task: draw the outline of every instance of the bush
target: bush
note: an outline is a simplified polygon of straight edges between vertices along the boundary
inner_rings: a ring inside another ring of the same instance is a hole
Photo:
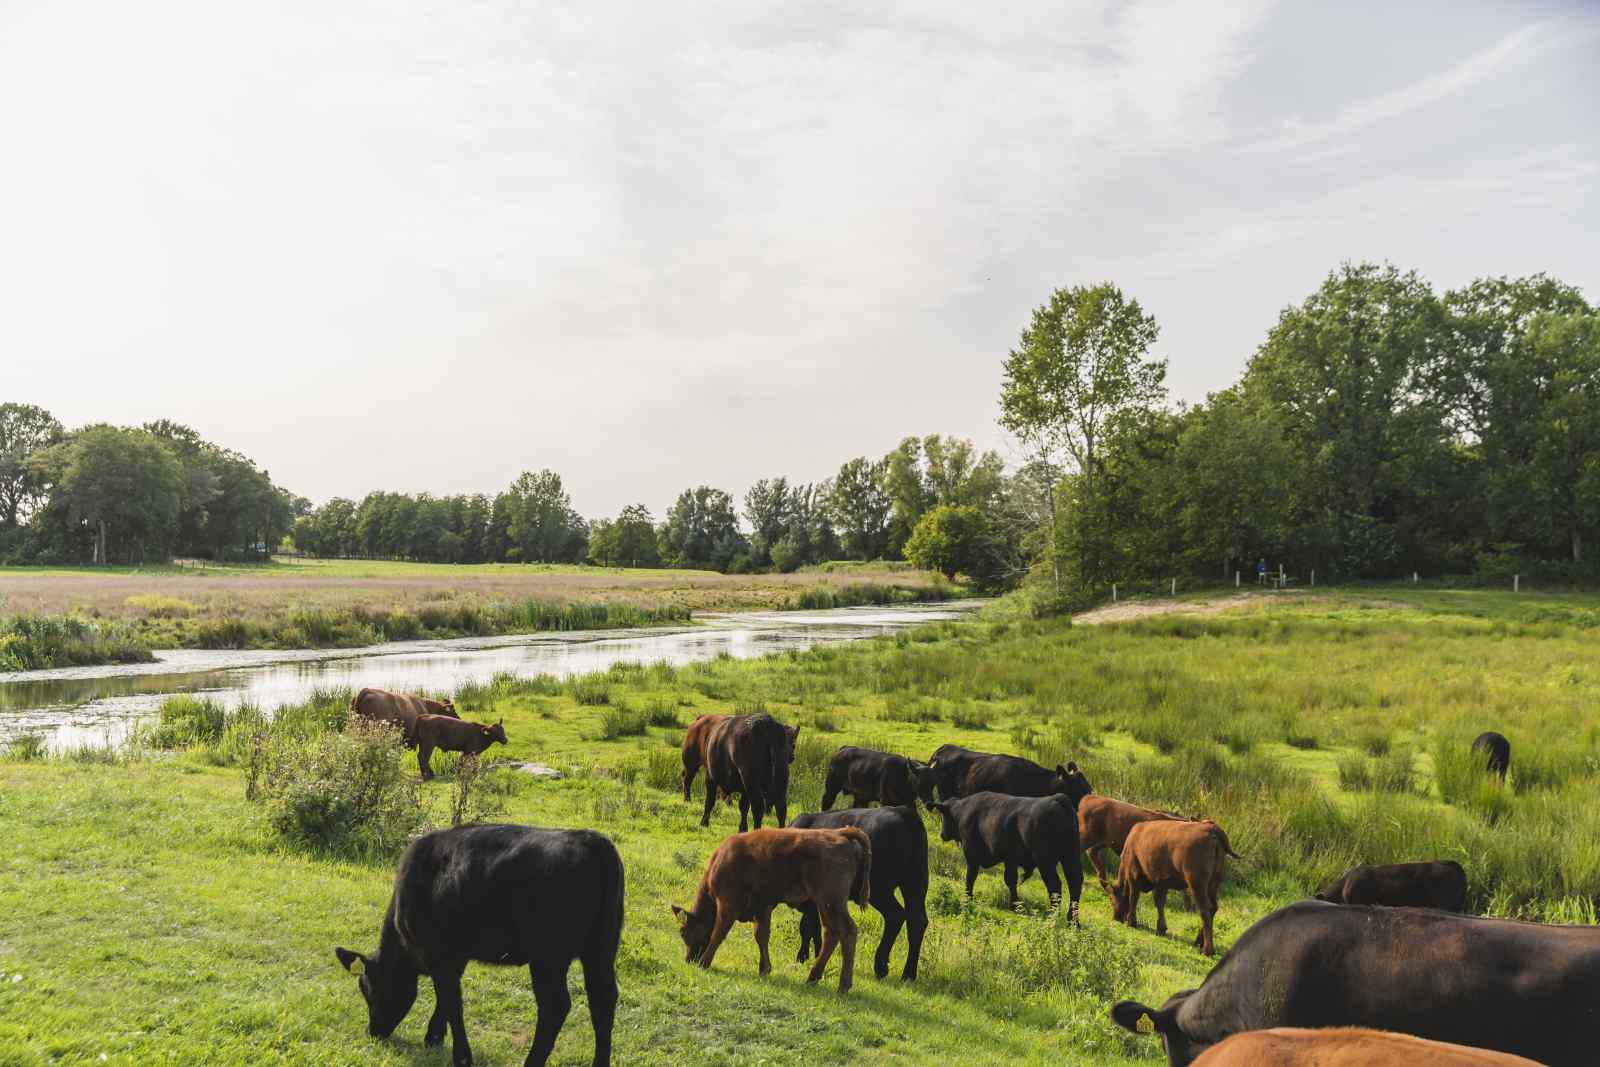
[[[415,781],[407,770],[399,731],[393,725],[358,719],[350,721],[341,733],[325,733],[311,739],[280,736],[264,730],[253,738],[248,765],[246,797],[260,805],[270,826],[287,844],[312,851],[355,858],[387,858],[396,855],[409,839],[424,828],[428,817]]]
[[[155,658],[128,626],[116,623],[103,625],[71,616],[16,616],[8,619],[0,618],[0,673],[6,672],[118,662],[150,662]]]
[[[138,734],[138,740],[149,747],[166,750],[184,748],[200,744],[214,744],[222,739],[228,718],[227,712],[222,705],[211,699],[186,695],[168,697],[159,707],[156,721]]]
[[[604,712],[601,721],[600,740],[614,741],[624,737],[644,735],[650,722],[650,716],[647,712],[633,708],[624,702],[619,701]]]
[[[575,702],[581,706],[600,706],[607,705],[611,699],[610,689],[605,680],[605,675],[583,675],[568,682],[568,689]]]
[[[35,734],[21,734],[11,739],[4,748],[5,759],[21,762],[43,759],[48,752],[42,736]]]

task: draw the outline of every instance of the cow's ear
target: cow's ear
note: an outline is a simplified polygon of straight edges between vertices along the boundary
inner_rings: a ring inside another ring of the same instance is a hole
[[[689,914],[683,909],[674,903],[671,908],[673,914],[677,919],[680,926],[686,922]]]
[[[1068,773],[1068,769],[1057,763],[1056,770],[1057,774],[1062,777],[1066,777]]]
[[[1078,772],[1077,765],[1073,762],[1069,761],[1066,767],[1066,771],[1074,773]]]
[[[366,959],[362,954],[340,947],[335,947],[334,951],[337,959],[341,966],[353,975],[360,976],[366,972]]]
[[[1161,1024],[1165,1021],[1161,1013],[1141,1003],[1129,1000],[1116,1003],[1111,1010],[1111,1017],[1118,1025],[1131,1032],[1142,1035],[1149,1035],[1165,1029]]]

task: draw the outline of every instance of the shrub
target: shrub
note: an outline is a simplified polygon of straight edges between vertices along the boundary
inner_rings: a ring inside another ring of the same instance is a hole
[[[12,738],[5,746],[4,754],[7,759],[20,762],[39,760],[45,757],[47,750],[43,737],[36,734],[21,734]]]
[[[950,723],[957,728],[972,730],[986,730],[990,728],[995,718],[995,713],[992,708],[974,703],[964,703],[953,708],[950,713]]]
[[[287,844],[312,851],[359,858],[393,857],[426,823],[427,814],[414,779],[406,769],[399,731],[393,725],[357,719],[349,722],[341,733],[325,733],[310,739],[276,736],[269,731],[259,732],[253,740],[248,765],[246,797],[262,806],[268,824]]]
[[[646,712],[635,709],[619,701],[615,706],[609,707],[602,716],[599,740],[614,741],[623,737],[644,735],[649,724],[649,716]]]
[[[0,619],[0,672],[29,670],[117,662],[149,662],[155,658],[130,627],[119,623],[101,624],[70,616],[17,616]]]
[[[568,682],[568,691],[576,703],[581,706],[600,706],[607,705],[611,699],[610,689],[605,680],[605,675],[582,675]]]
[[[211,699],[186,695],[168,697],[159,707],[156,721],[140,733],[139,740],[150,747],[166,750],[184,748],[200,744],[214,744],[222,739],[227,720],[227,713],[222,705]]]

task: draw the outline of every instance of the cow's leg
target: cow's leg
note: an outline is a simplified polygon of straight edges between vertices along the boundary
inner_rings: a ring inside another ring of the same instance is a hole
[[[749,819],[751,804],[751,792],[748,787],[739,794],[739,805],[740,815],[739,832],[746,832],[749,827]],[[758,817],[756,825],[759,829],[760,823]]]
[[[595,1052],[592,1067],[609,1067],[616,1006],[619,997],[614,958],[609,951],[603,949],[582,959],[585,986],[595,1038]]]
[[[1019,902],[1019,895],[1017,889],[1017,880],[1018,870],[1016,864],[1008,859],[1004,865],[1004,879],[1009,895],[1009,906],[1014,910]]]
[[[707,827],[716,801],[717,793],[717,783],[708,772],[706,782],[706,791],[701,826]]]
[[[783,829],[787,824],[787,787],[775,796],[767,798],[769,805],[775,810],[778,826]]]
[[[847,992],[853,984],[853,969],[858,937],[858,929],[849,911],[848,904],[842,901],[839,905],[839,915],[842,928],[841,934],[842,950],[842,966],[839,987],[839,993]]]
[[[800,906],[801,915],[800,922],[800,946],[796,962],[804,963],[809,959],[811,947],[814,943],[820,951],[821,936],[820,921],[815,904],[808,902]]]
[[[1164,936],[1167,932],[1167,926],[1165,916],[1165,910],[1167,891],[1165,887],[1158,886],[1153,890],[1152,897],[1158,913],[1158,919],[1156,930],[1157,936]]]
[[[1062,864],[1066,877],[1069,901],[1069,920],[1073,926],[1081,927],[1079,910],[1084,878],[1080,856],[1073,855]]]
[[[1130,881],[1127,891],[1128,899],[1128,905],[1126,918],[1128,926],[1132,929],[1138,927],[1137,914],[1137,907],[1140,892],[1136,883]]]
[[[883,931],[874,958],[874,976],[881,980],[887,976],[892,949],[906,918],[906,913],[894,896],[892,890],[871,901],[883,917]]]
[[[716,953],[730,932],[735,920],[732,910],[719,905],[714,928],[700,959],[700,965],[708,970]]]
[[[1061,903],[1061,882],[1056,870],[1055,861],[1041,863],[1037,869],[1046,888],[1049,904],[1052,909],[1059,908]]]
[[[831,774],[825,780],[824,790],[822,795],[820,807],[820,811],[829,811],[841,790],[840,783],[835,775]]]
[[[433,776],[430,764],[433,746],[422,742],[418,749],[418,761],[420,774],[423,780],[430,780]]]
[[[458,967],[448,964],[440,966],[432,977],[436,1003],[425,1032],[424,1043],[425,1047],[435,1047],[442,1044],[451,1019],[452,999],[449,989],[451,982],[459,989],[460,975],[464,969],[464,964]]]
[[[838,941],[840,929],[836,913],[831,907],[818,905],[823,934],[821,945],[817,958],[808,975],[807,982],[812,983],[819,981]]]
[[[908,952],[901,978],[906,981],[914,981],[917,976],[917,971],[923,937],[929,922],[924,901],[920,899],[908,900],[905,908],[908,940]]]
[[[467,1067],[472,1061],[471,1049],[465,1032],[460,983],[465,961],[447,963],[436,968],[432,975],[437,1003],[435,1017],[442,1013],[450,1031],[452,1046],[452,1062],[458,1067]],[[429,1032],[434,1028],[430,1019]]]
[[[691,789],[693,782],[699,771],[699,762],[697,758],[693,758],[690,753],[686,752],[683,759],[682,784],[683,800],[688,803],[692,798]]]
[[[768,908],[757,913],[754,924],[754,935],[759,951],[759,974],[764,977],[770,974],[772,967],[769,952],[772,908]]]
[[[1099,884],[1103,890],[1109,891],[1109,884],[1105,864],[1100,855],[1100,847],[1096,846],[1087,850],[1088,857],[1098,879]]]
[[[750,806],[753,817],[754,825],[757,829],[761,829],[768,805],[764,787],[757,786],[747,790],[746,794],[750,799]]]
[[[542,961],[529,965],[537,1008],[537,1018],[533,1043],[523,1067],[542,1067],[547,1063],[571,1007],[571,1000],[566,978],[568,963],[554,964]]]
[[[980,869],[978,865],[970,860],[967,863],[966,888],[966,895],[968,899],[972,898],[974,885]]]

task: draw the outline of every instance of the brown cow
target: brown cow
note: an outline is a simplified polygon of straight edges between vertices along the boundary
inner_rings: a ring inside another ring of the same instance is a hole
[[[503,719],[491,726],[444,716],[427,714],[419,716],[415,725],[419,767],[424,781],[434,777],[429,764],[434,749],[476,755],[496,743],[507,744],[507,738],[503,726]]]
[[[820,951],[807,980],[818,982],[836,945],[842,946],[841,993],[852,987],[857,928],[848,911],[848,901],[865,907],[870,895],[871,842],[866,833],[854,826],[837,829],[758,829],[726,838],[712,854],[689,910],[672,905],[686,949],[686,961],[709,969],[716,952],[736,921],[753,922],[760,955],[759,972],[764,977],[772,971],[768,948],[772,910],[782,902],[798,907],[809,903],[815,905],[824,930]]]
[[[1405,1034],[1366,1029],[1344,1027],[1323,1029],[1279,1028],[1242,1032],[1208,1049],[1194,1061],[1194,1067],[1409,1067],[1415,1063],[1432,1067],[1540,1067],[1535,1061],[1507,1053],[1429,1040]]]
[[[405,744],[409,747],[416,745],[415,728],[417,718],[422,715],[434,715],[458,718],[454,705],[450,700],[439,701],[411,694],[402,694],[374,688],[363,688],[353,697],[349,707],[350,715],[371,720],[394,723],[400,727]]]
[[[1118,880],[1112,895],[1113,919],[1137,927],[1137,900],[1142,891],[1152,891],[1158,912],[1157,935],[1166,933],[1165,908],[1166,894],[1169,889],[1189,890],[1201,913],[1201,928],[1194,941],[1206,956],[1214,955],[1213,920],[1217,905],[1217,891],[1224,873],[1225,856],[1235,856],[1224,832],[1212,820],[1196,821],[1151,821],[1138,823],[1129,831],[1121,857]]]
[[[683,769],[682,780],[685,801],[690,800],[692,783],[701,766],[706,769],[706,793],[701,825],[707,827],[719,788],[727,797],[736,794],[740,797],[740,832],[746,831],[753,811],[755,826],[759,829],[769,807],[776,811],[779,827],[786,825],[789,767],[793,760],[799,727],[785,725],[764,713],[736,716],[702,715],[686,729],[682,750]]]
[[[1182,816],[1142,807],[1097,794],[1090,794],[1079,800],[1077,807],[1079,825],[1080,847],[1086,853],[1097,875],[1102,889],[1110,891],[1106,870],[1098,849],[1109,848],[1118,854],[1122,852],[1129,832],[1138,823],[1150,821],[1182,821]]]

